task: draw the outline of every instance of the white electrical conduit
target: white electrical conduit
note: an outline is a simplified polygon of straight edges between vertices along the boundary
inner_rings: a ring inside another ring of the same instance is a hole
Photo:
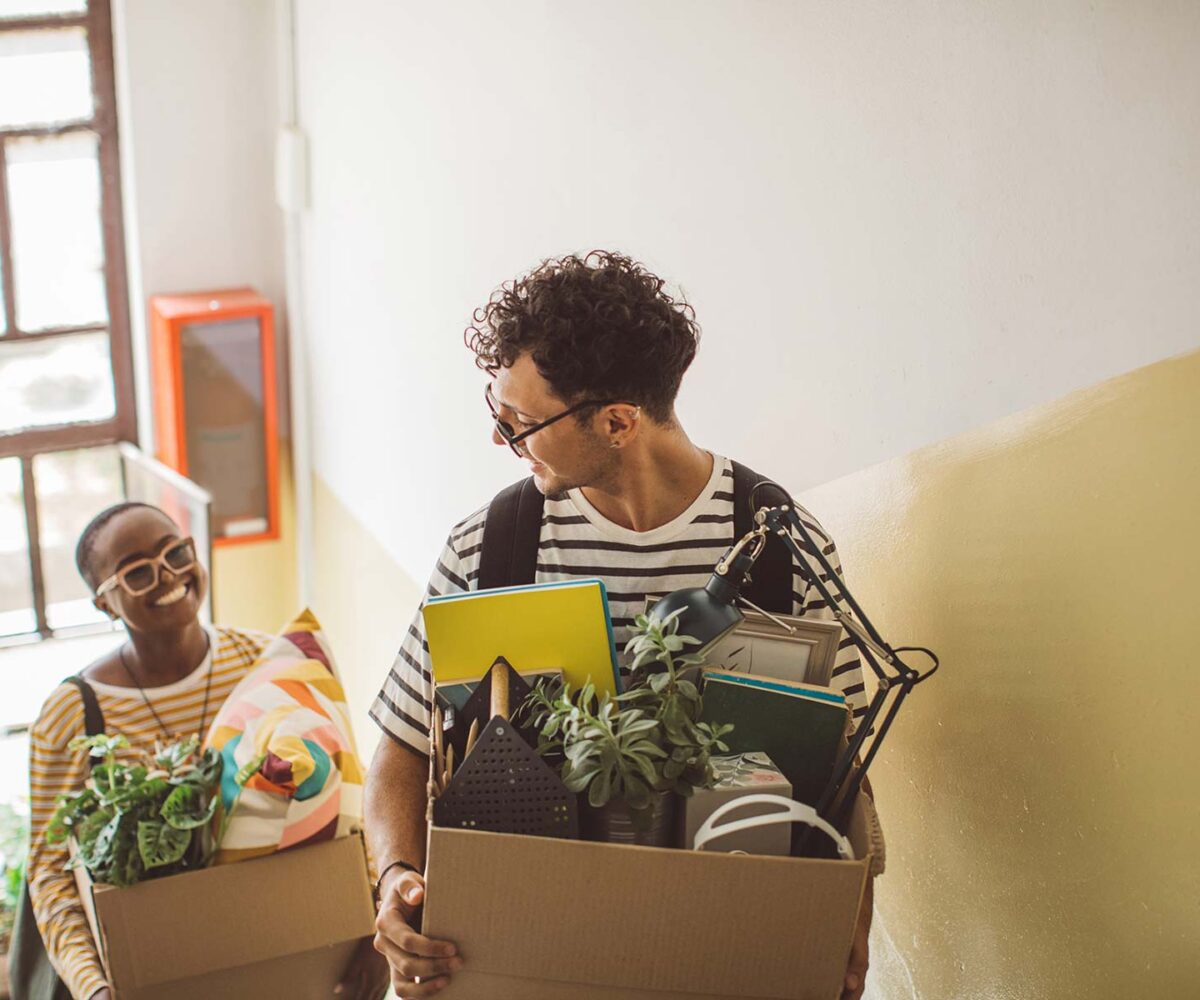
[[[292,446],[293,487],[295,500],[297,593],[301,607],[312,602],[313,558],[313,529],[312,476],[307,347],[302,286],[301,214],[308,206],[307,147],[305,137],[298,124],[295,64],[295,17],[294,0],[276,0],[278,60],[278,84],[281,120],[276,145],[276,197],[284,219],[284,251]]]

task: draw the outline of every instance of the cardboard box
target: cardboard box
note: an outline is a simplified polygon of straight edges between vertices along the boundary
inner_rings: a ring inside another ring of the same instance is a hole
[[[439,996],[461,1000],[835,1000],[840,994],[869,865],[874,825],[871,801],[860,794],[848,833],[858,861],[841,861],[738,855],[616,845],[430,827],[423,933],[457,942],[465,964]]]
[[[93,883],[84,869],[76,869],[76,878],[115,1000],[145,1000],[168,997],[172,1000],[247,1000],[271,997],[329,999],[359,939],[374,933],[374,909],[364,844],[359,833],[336,840],[228,865],[152,880],[124,889]]]
[[[791,798],[792,787],[767,754],[758,751],[711,757],[715,780],[713,788],[696,789],[693,795],[680,803],[681,834],[678,844],[685,849],[693,849],[696,834],[707,819],[720,807],[733,799],[756,794],[769,794]],[[792,824],[781,823],[736,832],[716,839],[705,849],[726,852],[740,851],[747,854],[789,856],[792,839]],[[762,805],[748,805],[736,811],[736,818],[747,818],[780,810]]]

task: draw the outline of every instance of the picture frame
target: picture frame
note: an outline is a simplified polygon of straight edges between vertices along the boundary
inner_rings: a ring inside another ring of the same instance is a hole
[[[714,646],[707,655],[710,665],[715,668],[824,686],[830,685],[842,632],[842,626],[834,620],[805,616],[774,614],[774,618],[792,627],[793,633],[767,615],[741,607],[745,620]],[[646,613],[660,599],[660,595],[646,595]]]

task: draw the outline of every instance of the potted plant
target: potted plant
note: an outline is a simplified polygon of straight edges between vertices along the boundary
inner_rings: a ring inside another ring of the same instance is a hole
[[[95,766],[83,790],[62,799],[46,833],[49,843],[73,840],[75,854],[68,867],[85,866],[96,880],[124,888],[146,879],[206,867],[215,850],[211,826],[220,804],[221,759],[215,750],[201,750],[195,737],[159,748],[142,764],[130,765],[117,760],[116,751],[129,745],[123,736],[103,734],[72,740],[71,749],[83,749],[103,762]]]
[[[696,787],[710,787],[714,780],[710,755],[729,749],[722,739],[733,727],[701,722],[702,698],[696,683],[685,675],[703,660],[683,651],[698,641],[678,634],[678,611],[658,624],[639,614],[625,652],[633,654],[631,690],[614,698],[606,693],[598,698],[591,683],[574,692],[568,684],[539,683],[526,704],[533,725],[538,729],[538,751],[559,761],[561,777],[568,790],[586,795],[581,823],[588,838],[668,847],[674,839],[675,798],[690,796]]]

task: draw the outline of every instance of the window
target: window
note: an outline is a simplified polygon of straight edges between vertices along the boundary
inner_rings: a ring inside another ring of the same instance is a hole
[[[72,566],[75,538],[94,512],[122,497],[121,465],[114,444],[136,438],[120,190],[109,0],[0,0],[0,638],[22,634],[47,636],[100,620]]]

